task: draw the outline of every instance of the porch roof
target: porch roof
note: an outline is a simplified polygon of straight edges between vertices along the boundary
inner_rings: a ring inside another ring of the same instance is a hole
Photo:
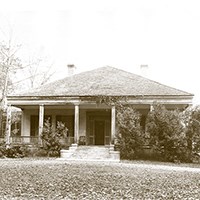
[[[182,96],[193,97],[193,94],[177,89],[170,87],[154,81],[132,73],[108,66],[80,73],[42,86],[25,93],[10,95],[8,96],[29,97],[43,97],[64,96],[68,97],[73,96],[97,96],[101,95],[110,96]]]

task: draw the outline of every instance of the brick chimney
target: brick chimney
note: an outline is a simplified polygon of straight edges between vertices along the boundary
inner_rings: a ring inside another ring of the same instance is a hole
[[[67,65],[68,71],[68,76],[70,76],[74,75],[75,71],[75,65],[73,64],[69,64]]]

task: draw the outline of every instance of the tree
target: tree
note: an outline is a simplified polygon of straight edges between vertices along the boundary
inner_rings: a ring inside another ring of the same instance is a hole
[[[146,130],[150,135],[150,144],[153,145],[154,149],[158,152],[159,152],[161,158],[167,161],[173,161],[177,160],[184,161],[188,161],[187,150],[187,143],[184,130],[184,126],[181,119],[181,113],[177,110],[168,110],[162,105],[156,104],[158,105],[154,105],[154,107],[153,111],[149,112],[146,123]]]
[[[61,148],[65,146],[62,146],[67,144],[67,142],[66,142],[68,130],[64,123],[57,121],[57,125],[55,131],[53,126],[50,122],[50,118],[44,122],[44,124],[43,131],[41,137],[43,144],[43,149],[47,151],[47,155],[50,156],[59,156]],[[62,140],[65,140],[65,144],[62,144]]]
[[[184,112],[182,116],[183,116],[183,120],[185,127],[186,138],[187,138],[188,149],[191,155],[194,153],[199,153],[200,151],[200,106],[195,106],[197,107],[189,108],[185,111]]]
[[[22,76],[22,69],[28,69],[28,67],[32,70],[31,66],[33,67],[35,63],[28,62],[28,63],[22,61],[20,58],[21,58],[26,54],[20,54],[23,55],[23,56],[19,56],[21,51],[21,45],[18,45],[16,41],[16,35],[14,38],[14,24],[13,24],[6,20],[6,26],[3,28],[0,27],[0,34],[2,41],[0,41],[0,131],[2,134],[2,129],[3,115],[5,119],[5,117],[7,113],[7,97],[8,93],[10,90],[17,91],[17,89],[21,89],[22,90],[26,88],[20,88],[21,85],[16,84],[18,83],[17,79]],[[43,70],[42,80],[39,84],[43,84],[49,80],[51,76],[49,72],[46,72],[50,69],[48,68],[47,70]],[[7,116],[6,127],[6,135],[5,133],[6,138],[4,138],[9,140],[9,135],[10,133],[9,128],[11,124],[11,119],[9,120]],[[25,80],[29,80],[34,86],[33,81],[33,77],[38,77],[38,74],[41,74],[40,71],[36,71],[37,74],[31,74],[25,78]],[[40,60],[39,64],[40,62],[41,64],[41,59],[36,59],[34,61],[36,60]],[[22,64],[23,62],[23,66],[22,68]],[[41,65],[40,68],[42,68]],[[25,85],[25,83],[22,84]]]
[[[141,122],[141,117],[140,113],[135,110],[133,106],[129,105],[124,105],[122,106],[118,106],[117,109],[117,115],[118,134],[118,138],[121,158],[128,159],[133,159],[138,158],[140,152],[143,146],[144,138],[144,132],[142,131]]]
[[[127,96],[96,96],[95,99],[97,104],[105,104],[109,106],[113,106],[113,104],[116,108],[116,112],[117,132],[117,136],[115,142],[115,147],[120,149],[120,155],[122,159],[134,159],[138,158],[140,153],[143,147],[144,141],[144,132],[141,125],[141,116],[139,112],[135,110],[134,106],[126,104],[127,100]]]
[[[8,91],[9,82],[11,74],[16,73],[17,70],[22,68],[21,61],[17,55],[16,55],[18,50],[20,46],[15,46],[11,44],[11,42],[10,40],[8,44],[3,43],[0,43],[0,62],[1,80],[1,90],[2,88],[1,100],[4,104],[5,99],[7,95]]]
[[[0,61],[1,83],[0,81],[1,86],[0,105],[0,131],[2,128],[3,113],[6,112],[7,108],[7,96],[9,87],[9,83],[11,80],[10,78],[13,73],[16,73],[17,70],[22,68],[21,61],[17,55],[17,53],[20,47],[19,45],[14,45],[12,44],[12,40],[10,39],[7,44],[5,42],[1,42],[0,45]]]
[[[43,57],[41,52],[40,54],[36,55],[37,54],[30,55],[24,62],[26,66],[23,71],[23,73],[26,78],[17,82],[18,88],[23,88],[20,86],[26,85],[26,89],[36,88],[37,87],[45,84],[50,81],[52,77],[55,73],[52,63],[44,56]]]

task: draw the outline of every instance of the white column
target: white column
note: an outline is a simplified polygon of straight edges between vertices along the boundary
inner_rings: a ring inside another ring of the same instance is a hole
[[[150,105],[150,111],[151,113],[154,109],[153,105]]]
[[[38,141],[39,145],[43,146],[42,145],[41,134],[42,134],[44,121],[44,105],[43,104],[39,106],[39,128]]]
[[[74,130],[74,143],[77,144],[78,144],[79,132],[79,105],[75,105],[75,117],[74,121],[75,119]]]
[[[112,106],[111,111],[111,142],[109,143],[114,144],[114,140],[116,128],[116,111],[115,106]]]
[[[6,126],[6,131],[5,136],[6,148],[9,148],[10,144],[11,129],[11,105],[8,105],[7,107],[7,111]]]

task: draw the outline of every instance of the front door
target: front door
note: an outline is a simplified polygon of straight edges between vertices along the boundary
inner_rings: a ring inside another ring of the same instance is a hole
[[[86,140],[86,144],[89,145],[108,145],[110,144],[111,120],[110,121],[111,117],[110,112],[104,111],[93,112],[95,111],[91,112],[87,112],[86,131],[87,129],[86,136],[87,136]]]
[[[101,120],[95,120],[95,145],[104,145],[105,129],[105,121]]]

